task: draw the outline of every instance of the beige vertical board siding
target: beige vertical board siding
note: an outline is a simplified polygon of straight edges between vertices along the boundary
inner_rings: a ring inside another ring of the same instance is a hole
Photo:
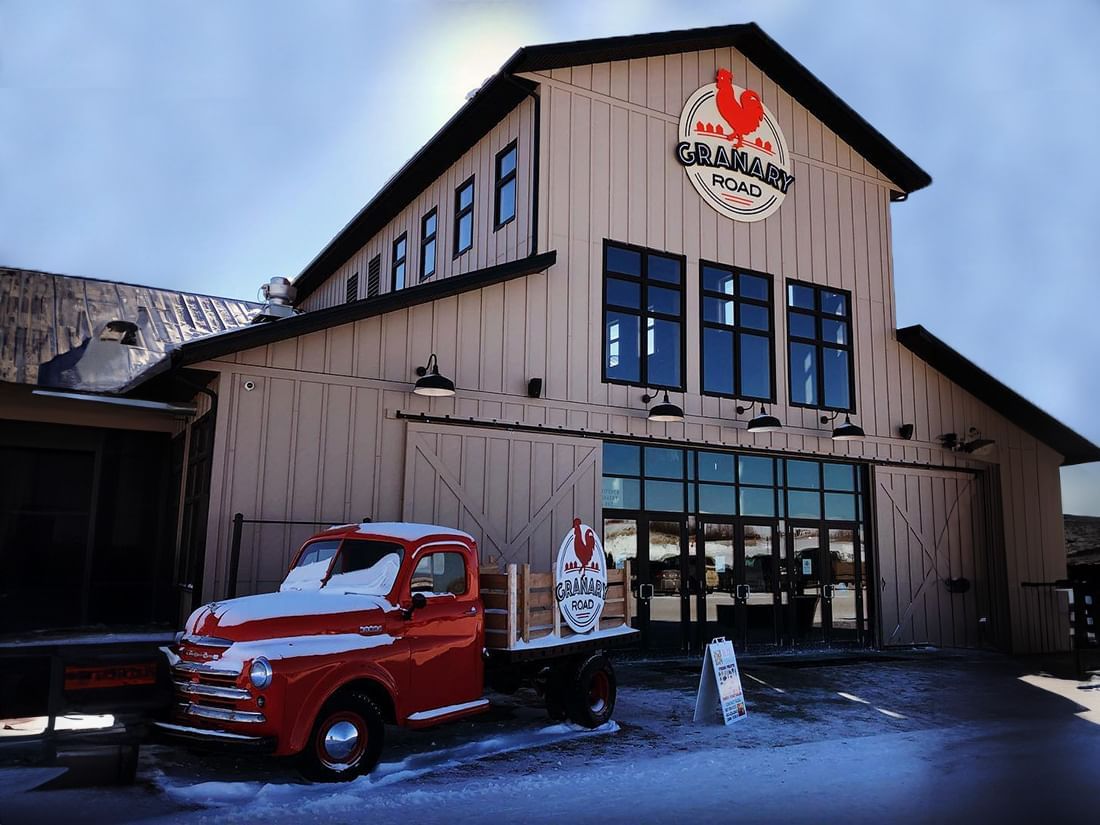
[[[392,259],[392,243],[403,233],[407,233],[406,285],[420,283],[420,221],[433,207],[437,208],[437,268],[434,280],[526,256],[532,253],[529,221],[533,168],[533,101],[528,97],[411,202],[393,219],[342,264],[302,302],[302,309],[313,310],[346,302],[346,281],[353,273],[359,272],[361,296],[366,294],[367,270],[370,259],[380,253],[382,292],[389,291]],[[495,156],[513,140],[517,140],[517,218],[498,231],[494,230]],[[474,247],[466,254],[453,259],[454,192],[471,174],[475,174]]]
[[[469,531],[478,541],[483,561],[491,556],[501,563],[528,563],[539,570],[549,570],[559,540],[577,516],[590,525],[602,523],[599,491],[602,462],[601,442],[537,434],[505,434],[500,431],[409,422],[403,516],[406,520],[447,524],[442,517],[455,518],[456,507],[444,511],[438,507],[436,490],[445,488],[457,504],[458,519],[448,524]],[[438,448],[441,437],[452,437],[456,446],[446,454]]]

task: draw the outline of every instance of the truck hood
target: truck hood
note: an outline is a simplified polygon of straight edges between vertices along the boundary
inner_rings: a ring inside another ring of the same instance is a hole
[[[187,636],[221,639],[231,642],[330,634],[358,633],[364,625],[383,624],[384,615],[399,609],[383,597],[326,590],[316,591],[287,591],[249,596],[211,603],[196,610],[188,620],[185,627]]]

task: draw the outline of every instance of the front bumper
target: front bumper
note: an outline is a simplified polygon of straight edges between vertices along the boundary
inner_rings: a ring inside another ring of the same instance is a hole
[[[159,739],[201,747],[205,749],[257,753],[271,753],[276,749],[277,743],[276,737],[247,735],[222,730],[202,728],[167,722],[155,722],[153,728],[153,734]]]

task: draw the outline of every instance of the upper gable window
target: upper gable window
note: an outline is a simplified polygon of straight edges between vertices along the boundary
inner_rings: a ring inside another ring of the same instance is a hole
[[[854,412],[854,372],[851,318],[851,294],[843,290],[792,281],[788,281],[787,288],[790,395],[792,405],[848,412]]]
[[[455,190],[454,256],[458,256],[471,248],[473,240],[473,213],[474,191],[474,177],[472,176]]]
[[[642,248],[605,241],[604,254],[603,381],[684,390],[684,258]]]
[[[496,155],[496,175],[494,207],[495,213],[495,230],[499,229],[514,219],[516,214],[516,205],[517,145],[515,140]]]
[[[424,280],[435,274],[436,266],[437,210],[434,208],[422,218],[421,229],[421,247],[420,280]]]
[[[406,283],[407,234],[403,233],[400,237],[395,240],[393,244],[393,257],[391,279],[391,289],[395,291],[403,288]]]

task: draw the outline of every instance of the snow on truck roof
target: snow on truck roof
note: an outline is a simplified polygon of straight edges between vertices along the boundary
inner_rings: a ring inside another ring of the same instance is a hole
[[[336,525],[328,528],[324,533],[340,531],[349,533],[352,528],[356,528],[355,532],[367,535],[387,536],[406,541],[418,541],[428,537],[447,536],[463,539],[471,543],[475,542],[474,538],[466,532],[452,528],[437,525],[402,522],[367,522]]]

